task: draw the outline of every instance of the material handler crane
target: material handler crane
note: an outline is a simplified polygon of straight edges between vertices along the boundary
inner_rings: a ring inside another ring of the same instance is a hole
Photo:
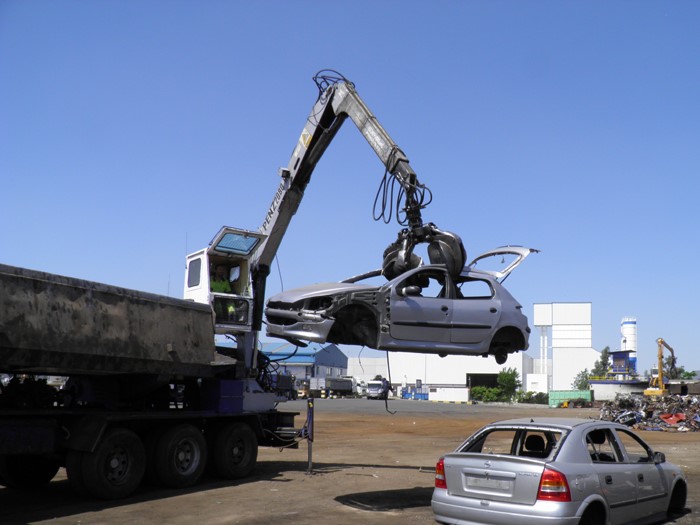
[[[676,370],[676,358],[673,348],[662,338],[657,339],[658,350],[657,354],[658,364],[658,371],[656,375],[652,374],[649,385],[649,388],[644,391],[644,395],[651,396],[663,396],[668,394],[668,390],[665,388],[664,381],[664,354],[663,349],[665,348],[670,352],[671,356],[669,371],[672,373]]]
[[[427,243],[431,262],[445,264],[452,272],[460,272],[467,257],[459,237],[421,220],[427,189],[418,180],[407,159],[359,97],[352,83],[343,77],[321,74],[315,77],[320,93],[287,166],[280,170],[281,181],[258,232],[223,227],[208,247],[188,256],[183,300],[22,268],[0,265],[0,373],[12,376],[8,384],[0,386],[0,483],[13,488],[32,490],[50,482],[60,467],[65,467],[70,485],[79,493],[105,499],[123,498],[136,489],[145,475],[161,485],[180,488],[196,484],[208,463],[219,476],[230,479],[246,476],[256,465],[258,445],[292,447],[309,434],[312,423],[299,430],[293,429],[295,413],[277,411],[277,403],[285,400],[291,387],[290,377],[275,374],[268,360],[258,351],[267,274],[291,219],[298,208],[316,164],[348,116],[360,130],[404,193],[405,226],[384,254],[383,271],[389,278],[421,263],[412,251],[418,243]],[[44,374],[66,377],[65,387],[58,392],[41,380]],[[237,341],[234,349],[218,345],[215,334],[229,335]]]

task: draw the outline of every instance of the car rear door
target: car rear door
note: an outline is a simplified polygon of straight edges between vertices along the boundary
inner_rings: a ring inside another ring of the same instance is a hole
[[[654,462],[652,451],[639,437],[628,431],[619,428],[614,433],[624,453],[625,459],[637,482],[637,506],[642,517],[663,511],[665,507],[665,499],[668,493],[663,480],[662,467]]]
[[[453,343],[478,344],[491,337],[495,327],[498,323],[501,315],[501,306],[499,298],[495,294],[493,288],[486,279],[473,278],[467,275],[463,275],[455,280],[456,296],[453,303],[452,326],[451,340]]]

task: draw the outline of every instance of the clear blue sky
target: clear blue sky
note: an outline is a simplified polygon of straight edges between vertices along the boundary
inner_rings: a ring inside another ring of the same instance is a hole
[[[257,1],[64,1],[2,0],[0,14],[0,262],[180,297],[186,253],[205,246],[222,224],[257,230],[278,184],[277,168],[286,165],[317,94],[311,78],[319,69],[334,68],[348,77],[435,195],[423,218],[461,235],[470,256],[507,243],[541,249],[506,281],[531,318],[533,302],[592,302],[594,348],[620,347],[619,323],[624,316],[637,317],[640,370],[648,369],[655,358],[657,336],[668,340],[687,369],[700,369],[696,330],[700,289],[693,269],[698,260],[700,141],[700,6],[697,2],[601,1]],[[280,276],[274,268],[267,291],[344,278],[380,266],[383,248],[395,238],[399,225],[373,222],[372,205],[384,168],[349,121],[321,161],[279,253]],[[535,331],[531,341],[535,354],[539,341]]]

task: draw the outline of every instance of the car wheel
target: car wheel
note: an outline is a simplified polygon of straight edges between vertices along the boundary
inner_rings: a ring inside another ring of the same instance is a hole
[[[679,481],[674,488],[669,502],[669,506],[667,512],[669,517],[680,514],[684,511],[686,505],[687,493],[687,488],[685,484]]]
[[[599,506],[594,504],[594,505],[588,507],[584,512],[579,522],[579,525],[600,525],[605,523],[605,513],[603,509]]]

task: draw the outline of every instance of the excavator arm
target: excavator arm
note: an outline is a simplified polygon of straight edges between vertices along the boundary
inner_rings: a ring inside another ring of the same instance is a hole
[[[676,368],[676,359],[674,349],[662,338],[657,339],[658,350],[657,354],[658,364],[657,363],[658,369],[657,375],[652,377],[649,384],[649,389],[645,390],[646,395],[658,396],[667,393],[664,383],[664,347],[670,352],[671,356],[669,367],[669,372],[674,375]]]
[[[292,218],[299,206],[316,165],[342,125],[348,117],[355,124],[377,155],[387,171],[400,186],[404,197],[405,228],[400,231],[396,240],[385,250],[382,268],[383,274],[390,279],[420,264],[420,259],[412,252],[417,243],[427,243],[430,262],[446,264],[452,274],[459,274],[466,263],[466,254],[461,239],[455,234],[440,230],[432,223],[424,224],[420,211],[426,206],[425,197],[426,188],[419,181],[406,156],[384,129],[356,91],[354,84],[335,72],[324,69],[313,78],[319,88],[319,96],[313,107],[286,168],[280,168],[281,181],[259,230],[266,237],[252,258],[251,271],[256,302],[253,320],[253,330],[259,330],[261,326],[265,292],[265,282],[272,262]]]

